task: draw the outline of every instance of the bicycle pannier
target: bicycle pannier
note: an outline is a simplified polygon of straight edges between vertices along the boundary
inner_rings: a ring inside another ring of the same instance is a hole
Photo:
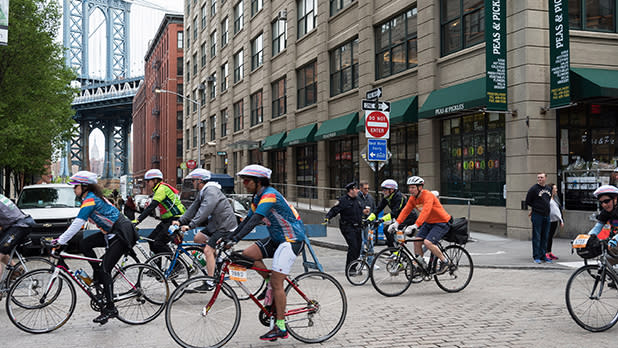
[[[456,218],[451,221],[451,225],[449,230],[443,238],[446,241],[455,243],[460,244],[466,244],[469,238],[468,225],[468,220],[464,217],[460,218]]]
[[[598,256],[602,253],[602,245],[597,236],[591,234],[584,248],[577,248],[577,253],[581,258],[587,259],[594,258]]]

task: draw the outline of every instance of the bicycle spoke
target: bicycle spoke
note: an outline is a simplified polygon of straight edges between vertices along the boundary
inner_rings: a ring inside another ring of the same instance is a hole
[[[604,331],[612,327],[618,320],[618,291],[614,288],[609,287],[609,283],[617,284],[617,278],[611,273],[600,270],[598,265],[586,265],[577,270],[570,278],[567,284],[565,297],[569,313],[576,323],[585,329],[593,332]]]

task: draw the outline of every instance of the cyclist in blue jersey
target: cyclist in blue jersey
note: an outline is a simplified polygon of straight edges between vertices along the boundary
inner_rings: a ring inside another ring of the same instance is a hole
[[[263,340],[273,341],[279,338],[287,338],[288,334],[286,329],[284,316],[286,305],[286,295],[284,289],[284,279],[288,275],[297,256],[303,250],[305,238],[305,231],[303,223],[298,213],[277,190],[270,186],[271,170],[260,165],[247,165],[237,174],[241,179],[247,192],[253,194],[251,208],[247,216],[228,239],[234,244],[247,235],[259,224],[265,222],[270,236],[258,241],[244,250],[243,255],[255,260],[254,265],[260,268],[266,268],[262,260],[264,258],[273,258],[270,280],[267,279],[268,274],[262,274],[272,291],[272,296],[276,311],[276,324],[273,329],[259,337]]]
[[[82,202],[78,215],[65,232],[52,242],[55,247],[53,252],[57,252],[62,245],[66,245],[71,238],[77,233],[88,220],[92,220],[103,233],[96,233],[81,241],[80,248],[85,257],[96,258],[93,247],[105,247],[106,251],[102,258],[102,265],[96,262],[90,262],[94,272],[94,280],[103,285],[103,292],[106,299],[106,306],[101,309],[101,314],[92,321],[96,323],[104,324],[110,319],[116,317],[118,313],[113,301],[113,293],[111,271],[121,256],[130,250],[135,244],[138,238],[137,233],[133,225],[120,211],[104,198],[100,187],[97,183],[97,174],[86,171],[81,171],[69,178],[69,184],[75,185],[74,190],[76,195]]]

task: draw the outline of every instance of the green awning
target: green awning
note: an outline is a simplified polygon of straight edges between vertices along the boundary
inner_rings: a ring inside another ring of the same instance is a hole
[[[390,118],[390,125],[393,126],[398,124],[407,123],[413,123],[418,122],[418,96],[413,96],[413,97],[402,99],[391,103]],[[364,115],[359,116],[359,121],[356,127],[357,132],[364,132]]]
[[[306,143],[313,142],[315,141],[314,136],[316,132],[317,128],[317,124],[312,124],[294,129],[289,131],[286,138],[282,143],[282,146],[291,146]]]
[[[481,78],[431,92],[425,102],[420,109],[418,113],[418,118],[429,118],[442,115],[458,112],[469,109],[481,107],[486,105],[486,77]]]
[[[613,99],[618,98],[618,70],[597,69],[587,68],[571,68],[570,74],[571,82],[571,94],[573,100],[577,100],[607,98]]]
[[[286,137],[286,133],[285,131],[283,132],[274,134],[267,137],[264,140],[261,147],[261,151],[266,151],[284,147],[283,146],[282,143]]]
[[[354,112],[347,115],[328,120],[323,123],[318,130],[315,135],[315,139],[316,141],[328,139],[334,137],[351,134],[357,134],[356,126],[358,119],[358,112]]]

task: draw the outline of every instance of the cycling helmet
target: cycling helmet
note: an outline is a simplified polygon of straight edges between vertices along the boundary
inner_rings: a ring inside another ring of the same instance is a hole
[[[381,184],[381,188],[394,189],[394,190],[398,189],[398,185],[397,182],[391,179],[386,179],[388,180],[384,180]]]
[[[87,171],[80,171],[75,174],[69,178],[69,182],[68,183],[72,185],[81,185],[96,184],[97,182],[97,174]]]
[[[151,169],[147,171],[144,176],[144,180],[148,180],[157,178],[159,179],[163,179],[163,175],[161,171],[158,169]]]
[[[612,185],[602,185],[593,192],[593,195],[597,198],[600,196],[604,195],[608,195],[612,197],[614,197],[618,196],[618,188]]]
[[[244,167],[239,173],[238,171],[237,176],[245,177],[249,177],[262,178],[270,179],[271,177],[272,170],[269,169],[263,166],[255,164],[254,164]]]
[[[211,172],[205,169],[201,168],[197,168],[189,173],[185,178],[186,179],[198,179],[202,181],[209,181],[211,177]]]
[[[407,185],[424,185],[424,179],[418,176],[412,176],[407,179]]]

